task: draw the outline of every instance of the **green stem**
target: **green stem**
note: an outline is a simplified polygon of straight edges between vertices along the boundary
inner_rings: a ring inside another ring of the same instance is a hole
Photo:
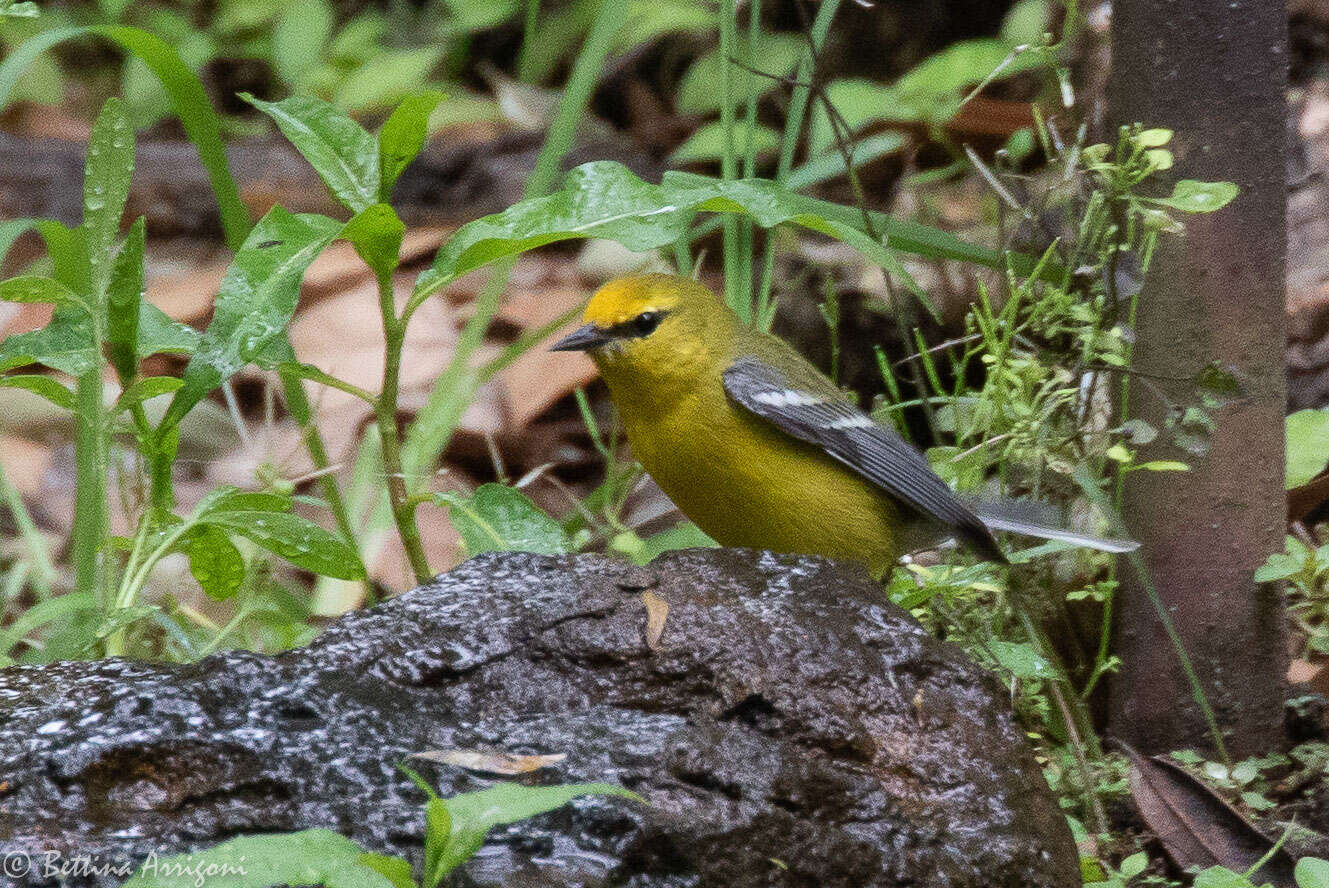
[[[300,378],[294,373],[284,369],[279,371],[282,381],[288,408],[303,431],[303,439],[315,470],[320,473],[318,483],[324,498],[332,512],[339,531],[347,543],[354,548],[358,548],[356,535],[349,517],[349,511],[333,472],[327,471],[331,465],[323,438],[313,417],[313,410],[308,400]],[[369,403],[373,404],[374,400],[370,394]]]
[[[75,447],[76,469],[76,495],[73,534],[73,556],[77,590],[91,593],[105,603],[103,546],[108,522],[106,435],[101,365],[97,361],[97,366],[79,378],[77,384],[76,436]]]
[[[418,583],[423,585],[432,578],[407,488],[402,462],[400,435],[396,415],[399,391],[400,367],[405,335],[404,325],[396,316],[391,272],[378,275],[380,307],[385,335],[385,364],[381,391],[375,403],[375,418],[380,433],[383,462],[392,514],[405,551]]]
[[[840,0],[824,0],[819,8],[811,29],[811,45],[806,48],[800,60],[783,133],[776,175],[776,182],[784,183],[791,169],[811,92],[810,86],[815,66],[815,52],[821,49],[840,4]],[[773,284],[773,271],[775,244],[773,233],[768,231],[762,264],[762,278],[757,298],[758,314],[764,329],[768,329],[774,314],[770,301]]]
[[[727,181],[737,179],[737,161],[734,142],[734,66],[731,61],[736,55],[736,0],[722,0],[720,18],[721,92],[721,122],[723,133],[722,178]],[[726,300],[746,324],[751,320],[751,299],[740,292],[741,275],[740,260],[740,232],[738,220],[730,214],[726,214],[722,224],[723,234],[723,260]]]
[[[463,331],[458,347],[425,406],[409,429],[402,447],[402,465],[411,479],[433,461],[446,446],[464,409],[479,385],[478,376],[469,366],[472,355],[479,346],[500,303],[500,298],[515,259],[498,263],[475,305],[475,312]],[[558,179],[562,159],[570,148],[614,39],[626,20],[628,4],[615,0],[602,0],[574,66],[550,129],[523,194],[525,199],[548,193]],[[408,304],[403,323],[415,306],[422,303],[425,293],[416,291]],[[435,292],[449,282],[443,279],[431,286],[428,292]]]
[[[539,0],[526,0],[522,43],[519,53],[517,65],[517,79],[524,83],[532,83],[533,78],[531,70],[533,59],[531,47],[537,33],[537,26],[540,4]]]

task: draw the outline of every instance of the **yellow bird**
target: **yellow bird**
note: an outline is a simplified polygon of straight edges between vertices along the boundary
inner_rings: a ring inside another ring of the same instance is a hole
[[[554,350],[585,350],[596,363],[618,409],[634,455],[685,515],[720,544],[820,555],[864,563],[876,577],[886,574],[905,551],[953,535],[990,560],[1006,560],[985,522],[960,501],[917,449],[860,410],[839,388],[784,341],[747,325],[704,285],[676,276],[653,274],[612,280],[593,295],[584,313],[585,325],[553,346]]]

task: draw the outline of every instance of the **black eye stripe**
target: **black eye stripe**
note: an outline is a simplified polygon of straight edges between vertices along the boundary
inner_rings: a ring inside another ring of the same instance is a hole
[[[610,335],[617,338],[640,338],[648,335],[656,329],[666,313],[662,311],[647,311],[635,317],[608,328],[605,332]]]

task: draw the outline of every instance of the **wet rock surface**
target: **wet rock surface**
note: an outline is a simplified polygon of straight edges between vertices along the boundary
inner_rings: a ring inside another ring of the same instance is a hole
[[[341,619],[307,648],[276,657],[227,652],[184,667],[112,660],[11,668],[0,674],[0,850],[104,863],[203,847],[240,833],[331,826],[373,850],[420,858],[422,793],[394,766],[411,753],[442,748],[493,748],[516,753],[568,753],[560,764],[520,778],[526,782],[615,781],[641,793],[650,805],[597,797],[495,832],[455,885],[520,886],[1069,886],[1080,884],[1075,847],[995,680],[888,603],[866,575],[821,561],[734,550],[698,550],[668,554],[646,569],[592,556],[484,555],[380,607]],[[444,795],[485,787],[489,779],[456,767],[413,761]],[[645,588],[670,604],[665,630],[653,650],[646,642]],[[117,884],[118,878],[89,875],[69,884]],[[44,884],[34,868],[16,884]]]

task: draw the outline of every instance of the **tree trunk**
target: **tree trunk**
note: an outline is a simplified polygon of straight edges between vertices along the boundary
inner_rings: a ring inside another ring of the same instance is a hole
[[[1244,388],[1241,399],[1212,413],[1217,423],[1208,456],[1190,459],[1192,470],[1184,473],[1139,471],[1129,474],[1123,511],[1129,528],[1143,543],[1142,553],[1156,589],[1170,612],[1234,757],[1282,744],[1284,651],[1279,590],[1254,583],[1253,572],[1272,551],[1281,550],[1285,526],[1284,472],[1285,206],[1287,15],[1284,4],[1260,0],[1116,0],[1113,15],[1109,115],[1114,125],[1138,122],[1174,130],[1172,179],[1230,180],[1242,187],[1236,201],[1217,213],[1187,217],[1185,236],[1164,235],[1139,300],[1135,370],[1172,377],[1190,377],[1214,360],[1233,371]],[[1186,747],[1213,748],[1201,710],[1194,701],[1181,664],[1133,567],[1123,559],[1115,626],[1115,650],[1124,662],[1109,691],[1110,733],[1152,753]],[[1162,428],[1163,404],[1135,385],[1132,412]],[[1180,405],[1196,402],[1194,387],[1186,383],[1161,383],[1169,398]],[[1165,456],[1165,434],[1143,456]]]

